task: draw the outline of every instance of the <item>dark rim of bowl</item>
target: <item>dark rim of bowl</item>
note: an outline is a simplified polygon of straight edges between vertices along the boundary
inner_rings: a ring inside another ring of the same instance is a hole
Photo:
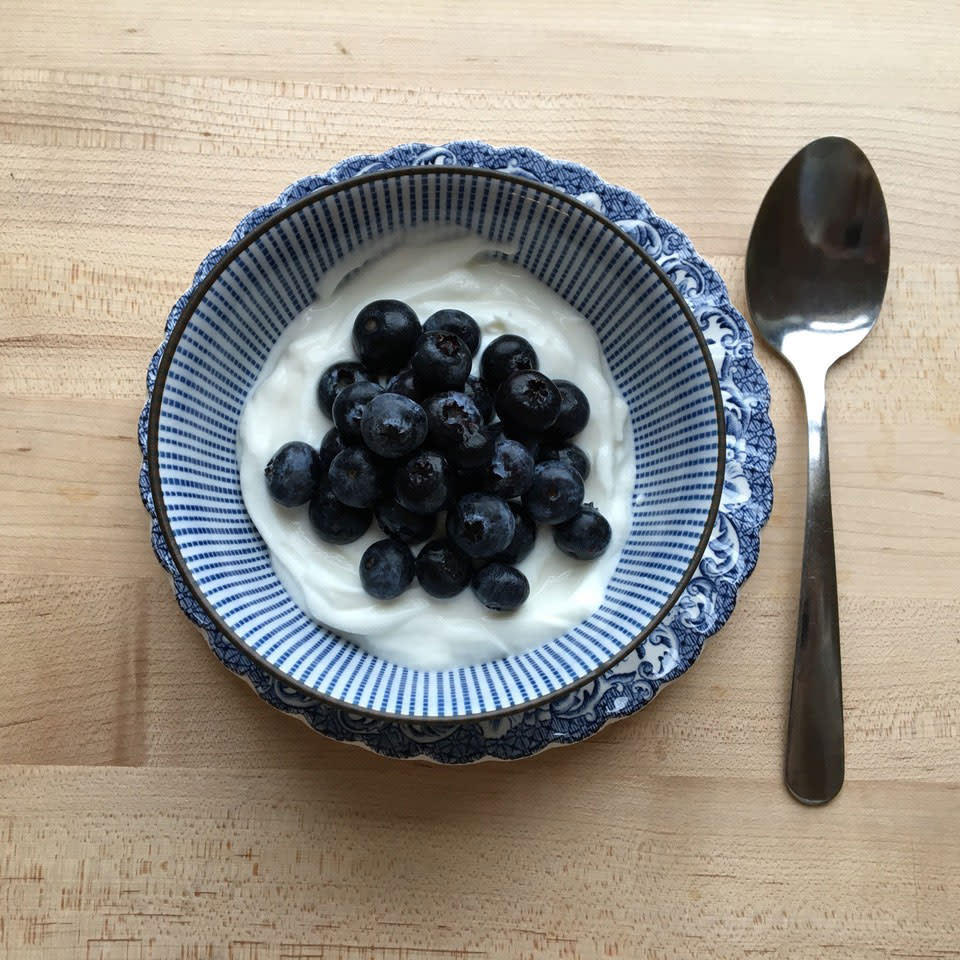
[[[725,461],[725,425],[719,380],[705,338],[687,303],[657,262],[609,218],[560,190],[517,175],[487,169],[452,165],[432,167],[402,167],[360,175],[315,190],[279,210],[233,245],[211,269],[185,304],[164,348],[151,398],[148,439],[149,475],[156,517],[165,541],[182,579],[218,630],[230,643],[278,680],[311,699],[348,712],[378,719],[418,724],[455,725],[500,717],[534,708],[565,695],[599,677],[638,647],[662,621],[693,577],[712,534],[722,495]],[[338,700],[286,675],[250,647],[226,624],[195,581],[176,544],[163,499],[158,458],[158,438],[161,401],[168,371],[183,331],[204,296],[235,257],[280,222],[302,208],[360,184],[409,176],[429,176],[453,174],[494,179],[531,189],[573,207],[613,230],[660,279],[684,314],[700,346],[714,396],[718,435],[716,476],[711,504],[699,541],[689,563],[673,592],[645,628],[603,665],[563,687],[535,699],[479,713],[456,716],[415,716],[380,711]]]

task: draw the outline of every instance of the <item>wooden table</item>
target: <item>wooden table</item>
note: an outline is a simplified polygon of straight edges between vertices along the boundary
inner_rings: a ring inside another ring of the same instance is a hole
[[[960,465],[960,85],[956,4],[899,2],[670,4],[428,3],[140,3],[0,2],[0,957],[99,960],[237,960],[466,958],[943,958],[960,956]],[[770,178],[804,141],[831,131],[854,137],[872,158],[887,193],[894,261],[879,328],[830,378],[833,486],[844,642],[848,782],[831,806],[807,810],[789,799],[781,780],[784,725],[794,634],[804,481],[804,437],[797,384],[764,349],[780,446],[774,513],[735,614],[692,671],[647,709],[585,743],[522,762],[449,769],[389,761],[325,740],[267,707],[219,665],[178,610],[151,550],[135,483],[139,460],[134,434],[147,364],[168,310],[201,258],[249,208],[343,156],[415,138],[437,142],[466,135],[534,145],[641,191],[659,213],[679,223],[726,276],[736,303],[743,305],[743,254],[752,218]]]

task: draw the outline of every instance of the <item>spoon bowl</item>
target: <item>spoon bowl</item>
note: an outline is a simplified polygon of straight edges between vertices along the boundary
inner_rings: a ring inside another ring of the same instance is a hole
[[[811,362],[825,369],[860,343],[877,321],[884,295],[889,267],[889,231],[886,207],[878,178],[863,151],[849,140],[828,136],[808,144],[788,162],[765,195],[751,233],[746,260],[746,284],[750,314],[763,339],[794,366],[807,367]]]
[[[828,459],[825,381],[828,368],[860,343],[876,323],[882,304],[889,268],[889,226],[884,198],[877,176],[862,150],[846,138],[826,137],[808,144],[788,162],[766,193],[750,235],[746,260],[746,290],[750,313],[759,335],[792,366],[802,384],[808,427],[807,507],[796,649],[787,738],[785,778],[788,789],[801,802],[818,805],[831,800],[842,787],[844,772],[842,695],[836,571]]]

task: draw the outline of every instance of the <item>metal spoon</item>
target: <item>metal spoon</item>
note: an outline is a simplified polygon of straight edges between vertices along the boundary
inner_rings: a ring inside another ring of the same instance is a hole
[[[827,369],[861,342],[876,322],[884,295],[889,265],[889,229],[885,203],[878,178],[863,152],[849,140],[829,136],[809,143],[788,162],[766,193],[750,235],[746,260],[746,292],[753,321],[762,338],[786,359],[800,379],[805,401],[808,432],[807,504],[798,628],[787,738],[785,784],[796,799],[807,804],[825,804],[839,792],[844,778],[844,747],[837,587],[829,477],[825,388]]]

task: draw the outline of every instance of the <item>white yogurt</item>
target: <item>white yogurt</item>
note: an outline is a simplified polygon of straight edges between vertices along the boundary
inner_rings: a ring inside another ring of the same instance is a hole
[[[349,264],[327,277],[316,301],[292,321],[272,350],[242,413],[238,434],[241,489],[248,512],[269,549],[276,572],[293,597],[310,615],[378,656],[417,669],[443,669],[473,664],[527,650],[565,632],[598,608],[629,530],[634,466],[628,410],[613,381],[597,339],[587,321],[558,296],[521,268],[493,257],[490,245],[473,236],[441,240],[415,231],[371,261]],[[529,600],[515,613],[486,611],[469,588],[454,599],[430,598],[415,582],[401,597],[384,603],[366,595],[359,581],[359,558],[368,545],[384,536],[375,522],[363,538],[344,546],[325,544],[312,530],[305,507],[288,509],[274,503],[267,493],[262,470],[274,452],[287,441],[302,440],[317,446],[332,423],[317,407],[315,390],[319,374],[332,362],[355,357],[350,338],[354,319],[362,305],[379,298],[401,299],[411,305],[422,320],[441,307],[460,308],[476,318],[482,333],[481,348],[506,331],[524,336],[536,348],[544,374],[577,382],[591,403],[589,426],[573,440],[588,453],[592,469],[586,484],[586,500],[593,501],[610,522],[613,540],[602,558],[585,563],[570,559],[556,548],[549,527],[541,524],[535,548],[519,565],[531,584]]]

